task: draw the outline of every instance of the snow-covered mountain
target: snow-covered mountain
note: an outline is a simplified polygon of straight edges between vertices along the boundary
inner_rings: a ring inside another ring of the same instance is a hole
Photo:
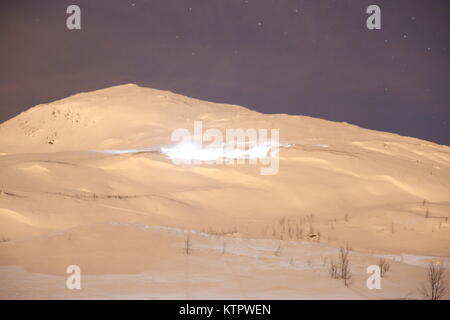
[[[37,106],[0,125],[0,235],[6,240],[0,243],[0,264],[21,266],[30,271],[58,274],[64,273],[64,266],[78,261],[87,273],[133,273],[161,267],[162,260],[177,266],[185,231],[230,237],[231,241],[263,241],[252,245],[252,259],[267,251],[267,241],[280,241],[303,252],[299,261],[315,251],[319,260],[347,242],[359,253],[406,254],[450,257],[450,148],[423,140],[360,128],[353,125],[300,116],[262,114],[243,107],[203,101],[168,92],[128,84],[76,95],[54,102]],[[212,164],[176,165],[163,154],[156,152],[93,152],[89,150],[143,150],[171,144],[171,132],[178,128],[192,129],[194,120],[202,120],[205,128],[279,129],[281,143],[290,146],[280,149],[279,173],[271,176],[260,176],[259,165],[243,164],[226,165]],[[204,268],[214,246],[202,238],[198,250],[206,254],[200,268]],[[233,263],[251,254],[234,242]],[[251,260],[249,269],[266,268]],[[288,262],[276,268],[291,268]],[[361,274],[366,273],[362,263]],[[320,247],[307,247],[312,243]],[[408,286],[406,279],[401,285]]]

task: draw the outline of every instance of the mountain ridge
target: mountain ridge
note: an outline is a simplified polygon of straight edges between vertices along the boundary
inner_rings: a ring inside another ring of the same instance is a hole
[[[320,143],[326,140],[331,141],[344,136],[351,140],[358,140],[358,136],[365,135],[375,140],[397,141],[402,140],[410,143],[425,144],[432,146],[440,146],[436,143],[412,137],[404,137],[396,134],[367,129],[351,124],[298,115],[276,114],[263,114],[242,106],[205,101],[158,89],[144,88],[134,84],[125,84],[87,92],[81,92],[56,101],[35,106],[0,124],[0,153],[29,152],[47,152],[92,149],[119,148],[125,149],[150,145],[170,143],[170,133],[177,128],[191,128],[194,120],[202,120],[206,128],[278,128],[282,139],[288,142],[294,140],[316,141]]]

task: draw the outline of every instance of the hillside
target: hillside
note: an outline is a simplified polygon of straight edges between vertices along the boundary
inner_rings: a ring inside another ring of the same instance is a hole
[[[172,294],[182,286],[188,298],[202,297],[202,290],[218,279],[234,279],[229,287],[213,290],[215,297],[230,297],[239,290],[249,290],[247,297],[254,297],[257,290],[264,290],[260,297],[277,297],[276,283],[283,287],[281,298],[321,297],[366,298],[363,294],[346,291],[336,284],[328,285],[327,264],[341,246],[350,244],[355,253],[355,286],[365,291],[365,268],[378,254],[397,259],[387,293],[379,293],[378,297],[396,297],[413,292],[419,283],[408,283],[407,274],[418,280],[425,272],[424,265],[434,259],[448,265],[450,256],[450,148],[423,140],[360,128],[353,125],[300,116],[262,114],[243,107],[203,101],[168,92],[128,84],[76,95],[50,103],[36,106],[0,125],[0,240],[0,265],[3,269],[0,284],[28,297],[28,288],[17,279],[37,273],[63,277],[67,264],[80,264],[87,275],[117,274],[123,275],[149,273],[165,283],[176,283],[162,289],[165,297],[180,297]],[[170,133],[177,128],[192,130],[194,120],[202,120],[205,128],[234,128],[279,129],[281,142],[279,172],[270,176],[259,175],[260,165],[242,164],[227,165],[211,164],[176,165],[159,151],[161,146],[171,146]],[[182,251],[187,234],[192,234],[194,254],[189,268],[198,278],[178,279],[187,269]],[[218,263],[225,242],[228,243],[226,267],[235,266],[231,275],[220,274]],[[271,253],[281,244],[285,249],[280,256]],[[127,296],[144,289],[127,287]],[[110,294],[120,296],[123,292],[111,288]],[[250,277],[238,282],[236,273]],[[99,292],[87,291],[88,297],[96,297]],[[12,267],[24,267],[25,276]],[[48,291],[36,296],[48,297],[54,294]],[[303,287],[299,292],[294,290],[294,282]],[[310,281],[311,275],[321,280],[316,284]],[[262,277],[267,278],[264,283],[254,284]],[[153,290],[149,297],[160,297]],[[204,284],[194,286],[195,279]]]

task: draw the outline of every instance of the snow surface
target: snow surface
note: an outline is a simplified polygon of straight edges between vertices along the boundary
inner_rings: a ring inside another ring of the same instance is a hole
[[[300,116],[261,114],[239,106],[207,102],[164,91],[128,84],[76,95],[54,102],[37,106],[0,125],[0,276],[1,298],[176,298],[248,298],[313,299],[348,298],[354,299],[421,298],[418,288],[425,279],[427,263],[438,262],[447,265],[450,257],[450,148],[423,140],[360,128],[353,125]],[[175,147],[170,138],[172,130],[180,128],[192,129],[194,120],[202,120],[204,128],[280,129],[279,173],[272,176],[261,176],[258,164],[175,164],[160,150]],[[339,280],[329,279],[328,270],[331,259],[337,259],[338,249],[348,243],[351,247],[352,284],[346,289]],[[380,257],[387,257],[392,267],[382,284],[383,289],[375,292],[366,288],[366,267],[377,262]],[[65,290],[66,268],[72,264],[80,265],[85,280],[82,291]],[[192,254],[186,255],[183,250],[189,233],[192,243]],[[310,233],[320,236],[318,241],[307,240]]]

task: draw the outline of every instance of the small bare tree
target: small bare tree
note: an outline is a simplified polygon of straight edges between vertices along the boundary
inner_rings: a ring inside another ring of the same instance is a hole
[[[349,285],[351,277],[351,273],[349,265],[349,258],[348,256],[351,249],[350,248],[348,244],[347,244],[345,248],[343,247],[340,248],[340,252],[339,259],[337,263],[332,259],[331,258],[329,269],[329,273],[332,279],[343,279],[344,281],[344,285],[347,286]]]
[[[422,284],[421,291],[423,295],[426,299],[433,300],[439,300],[445,295],[446,291],[444,281],[444,277],[445,269],[441,264],[437,265],[430,263],[428,268],[427,277],[427,284]]]
[[[390,267],[389,263],[384,258],[380,258],[378,264],[378,265],[380,269],[380,274],[382,278],[383,278],[388,271],[389,271]]]
[[[184,248],[184,252],[187,256],[188,255],[192,253],[192,248],[191,250],[192,244],[190,238],[190,234],[188,234],[185,240]]]
[[[351,272],[349,266],[349,260],[348,256],[350,249],[348,245],[345,248],[341,247],[340,250],[339,269],[340,267],[340,278],[344,280],[344,285],[347,286],[349,285],[349,282],[351,278]]]

